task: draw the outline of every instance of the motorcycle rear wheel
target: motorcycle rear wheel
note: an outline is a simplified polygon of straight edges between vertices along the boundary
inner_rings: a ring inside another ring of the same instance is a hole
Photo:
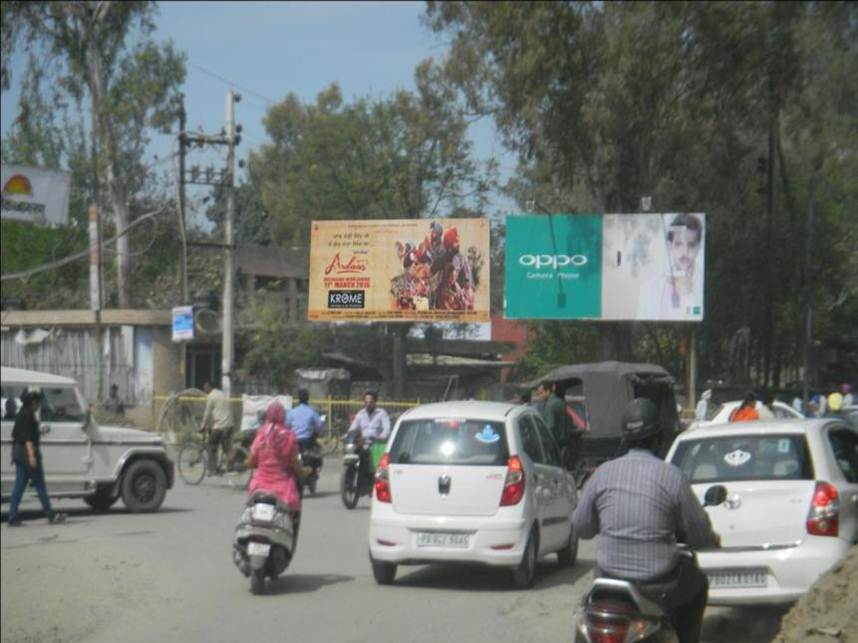
[[[345,507],[350,510],[355,508],[358,502],[359,497],[358,482],[359,471],[357,467],[351,466],[344,467],[341,476],[341,482],[340,484],[342,501]]]

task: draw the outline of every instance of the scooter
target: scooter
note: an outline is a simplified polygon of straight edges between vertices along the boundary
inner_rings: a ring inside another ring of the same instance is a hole
[[[594,580],[584,597],[576,620],[575,643],[615,642],[622,643],[678,643],[678,638],[664,600],[674,588],[670,583],[644,585],[621,579],[599,577]],[[720,505],[726,499],[727,489],[721,485],[715,485],[706,491],[703,507]],[[695,553],[682,547],[679,554],[693,558]]]
[[[360,497],[371,494],[373,489],[374,477],[369,461],[370,457],[369,445],[358,432],[353,432],[346,435],[343,460],[343,467],[340,484],[342,502],[347,509],[354,509]],[[361,466],[361,460],[365,460],[364,466]]]
[[[287,569],[294,554],[297,541],[297,532],[289,508],[273,495],[262,491],[256,491],[248,499],[235,530],[233,544],[233,560],[241,573],[250,578],[250,589],[252,594],[260,594],[264,592],[266,576],[273,580]]]

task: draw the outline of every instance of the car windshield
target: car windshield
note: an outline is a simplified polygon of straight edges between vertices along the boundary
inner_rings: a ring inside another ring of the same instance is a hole
[[[677,465],[692,483],[705,482],[726,482],[740,480],[812,480],[815,476],[804,436],[799,434],[740,435],[742,434],[681,441],[671,459],[672,464]]]
[[[427,464],[501,466],[506,464],[508,457],[508,451],[503,423],[471,419],[451,418],[408,420],[402,422],[389,453],[390,463],[395,464]]]
[[[60,388],[46,388],[42,390],[43,396],[43,400],[40,413],[42,421],[55,421],[80,422],[84,420],[84,413],[80,405],[74,388],[70,387],[64,387]]]

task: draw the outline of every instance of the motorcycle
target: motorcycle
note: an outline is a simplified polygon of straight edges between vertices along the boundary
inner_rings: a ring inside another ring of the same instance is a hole
[[[306,478],[301,481],[302,488],[307,488],[312,496],[315,494],[323,463],[322,451],[317,442],[309,446],[301,448],[299,452],[299,459],[302,465],[311,469],[311,473]]]
[[[293,522],[290,509],[273,495],[262,491],[256,491],[249,497],[235,530],[233,542],[233,561],[243,575],[250,578],[250,589],[252,594],[261,594],[264,590],[266,577],[273,580],[287,569],[294,554],[297,543],[297,529]]]
[[[675,588],[674,583],[642,584],[620,579],[600,577],[594,580],[584,597],[576,621],[575,643],[611,642],[634,643],[678,643],[678,637],[673,625],[665,600]],[[726,499],[727,489],[721,485],[715,485],[706,491],[703,507],[720,505]],[[682,546],[679,554],[694,559],[694,552]]]
[[[373,489],[374,477],[370,463],[369,443],[356,431],[354,435],[347,434],[345,443],[340,487],[342,502],[347,509],[354,509],[362,496],[371,495]]]

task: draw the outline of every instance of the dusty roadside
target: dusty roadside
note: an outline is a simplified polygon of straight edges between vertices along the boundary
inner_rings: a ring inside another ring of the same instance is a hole
[[[858,643],[858,545],[855,545],[841,562],[817,581],[812,588],[783,618],[780,633],[774,638],[773,643]]]

